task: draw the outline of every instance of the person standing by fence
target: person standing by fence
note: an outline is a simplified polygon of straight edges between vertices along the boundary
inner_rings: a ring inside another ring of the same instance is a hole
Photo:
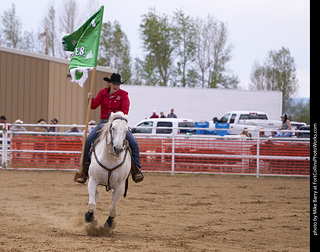
[[[167,115],[167,118],[177,118],[177,116],[174,112],[174,110],[175,109],[171,108],[171,112]]]

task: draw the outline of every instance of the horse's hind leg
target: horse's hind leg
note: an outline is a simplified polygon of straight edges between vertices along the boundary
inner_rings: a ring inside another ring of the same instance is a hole
[[[94,212],[96,208],[96,203],[98,195],[97,187],[97,183],[91,176],[88,183],[88,185],[89,201],[88,206],[89,210],[88,211],[85,215],[85,221],[88,222],[92,222],[94,218]]]

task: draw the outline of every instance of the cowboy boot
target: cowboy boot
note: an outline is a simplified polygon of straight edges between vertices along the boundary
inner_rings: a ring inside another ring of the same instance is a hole
[[[140,167],[139,169],[134,162],[131,162],[131,172],[132,178],[135,183],[137,183],[141,182],[144,178],[144,176],[141,170],[140,171]]]
[[[83,173],[81,174],[80,175],[76,180],[76,182],[84,184],[86,182],[87,178],[87,176]]]
[[[86,163],[87,164],[83,165],[83,170],[79,177],[76,180],[76,182],[81,183],[85,183],[87,179],[88,175],[89,165]]]

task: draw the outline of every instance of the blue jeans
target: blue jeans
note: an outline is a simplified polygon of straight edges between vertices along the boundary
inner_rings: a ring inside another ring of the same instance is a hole
[[[276,132],[278,133],[274,136],[283,137],[291,137],[292,136],[292,132],[285,132],[287,133],[280,132]]]
[[[128,130],[126,135],[126,139],[128,140],[130,147],[132,151],[132,158],[136,166],[141,169],[140,159],[138,142],[136,140],[130,131]],[[97,132],[99,130],[103,127],[106,122],[106,120],[101,120],[96,127],[92,129],[92,130],[87,137],[86,140],[84,155],[83,164],[84,165],[88,157],[88,153],[89,153],[92,141],[94,141],[98,135]]]

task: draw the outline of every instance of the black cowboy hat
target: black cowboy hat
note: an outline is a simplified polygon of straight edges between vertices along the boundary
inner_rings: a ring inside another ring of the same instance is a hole
[[[127,81],[121,82],[121,78],[120,74],[116,73],[114,73],[112,74],[110,79],[107,77],[105,77],[102,79],[108,82],[110,82],[114,84],[119,84],[119,85],[124,83]]]
[[[0,119],[4,120],[8,120],[7,119],[4,115],[1,115]]]

